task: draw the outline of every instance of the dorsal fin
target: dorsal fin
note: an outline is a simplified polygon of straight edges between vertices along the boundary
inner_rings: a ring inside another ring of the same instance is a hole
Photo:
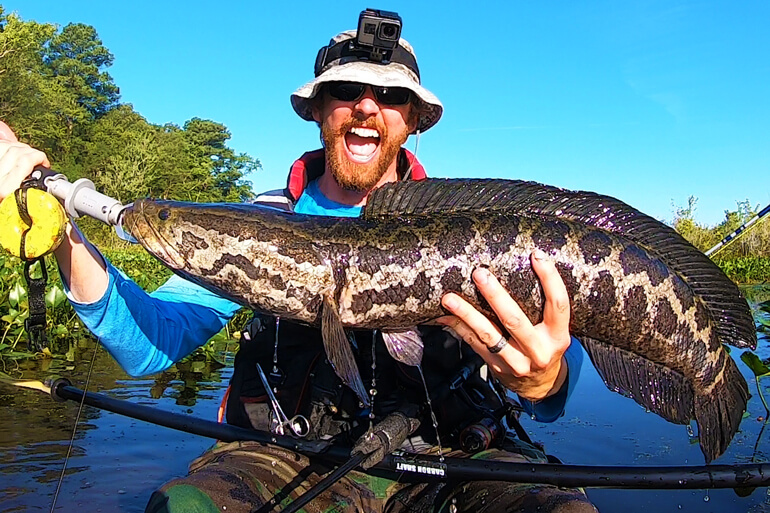
[[[371,193],[362,214],[366,218],[410,214],[422,215],[449,214],[467,212],[498,212],[510,215],[567,220],[595,227],[622,237],[638,245],[660,259],[686,282],[695,294],[703,298],[710,313],[717,323],[720,341],[740,347],[756,347],[756,335],[754,322],[747,304],[739,290],[710,259],[694,247],[670,227],[615,198],[591,192],[566,190],[529,181],[494,179],[428,179],[420,181],[409,181],[389,183]]]

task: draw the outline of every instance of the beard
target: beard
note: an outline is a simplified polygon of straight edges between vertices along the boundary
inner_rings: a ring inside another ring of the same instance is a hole
[[[351,118],[335,131],[326,122],[321,125],[321,134],[325,149],[326,164],[338,185],[343,189],[354,192],[366,192],[370,190],[380,181],[396,158],[400,148],[406,141],[408,137],[408,131],[406,127],[402,133],[390,135],[385,125],[380,123],[375,118],[362,123]],[[356,126],[375,129],[380,133],[380,142],[379,154],[375,160],[365,163],[358,163],[350,161],[345,154],[343,148],[346,144],[345,136],[351,128]]]

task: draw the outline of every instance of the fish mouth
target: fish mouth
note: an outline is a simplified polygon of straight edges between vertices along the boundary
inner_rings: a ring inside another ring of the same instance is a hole
[[[176,270],[183,269],[186,265],[186,260],[179,252],[174,249],[174,243],[170,241],[158,224],[152,221],[162,219],[168,212],[163,206],[151,201],[140,199],[126,209],[123,214],[123,228],[133,237],[149,252],[170,268]]]

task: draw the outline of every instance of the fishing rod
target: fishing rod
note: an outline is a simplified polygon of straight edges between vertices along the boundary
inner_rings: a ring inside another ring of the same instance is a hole
[[[430,481],[466,481],[489,480],[548,484],[561,487],[590,487],[636,489],[698,489],[735,488],[748,489],[770,485],[770,463],[690,466],[605,466],[487,461],[465,458],[428,456],[395,451],[372,468],[376,473],[394,479],[419,482]],[[164,411],[151,407],[112,398],[100,393],[85,392],[73,386],[65,379],[58,379],[51,385],[50,393],[54,400],[61,402],[70,400],[140,420],[182,431],[223,441],[252,441],[280,446],[319,459],[335,463],[351,461],[350,449],[331,444],[326,441],[309,441],[235,426]]]
[[[725,237],[713,247],[705,252],[705,255],[710,257],[725,248],[734,241],[742,234],[749,231],[752,228],[758,225],[758,221],[770,212],[770,204],[769,204],[752,218],[734,231]]]

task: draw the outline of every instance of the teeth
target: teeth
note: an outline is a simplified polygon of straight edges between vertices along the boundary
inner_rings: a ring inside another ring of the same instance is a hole
[[[379,138],[379,134],[376,130],[367,128],[359,127],[354,127],[350,129],[350,132],[360,137],[373,138]]]

